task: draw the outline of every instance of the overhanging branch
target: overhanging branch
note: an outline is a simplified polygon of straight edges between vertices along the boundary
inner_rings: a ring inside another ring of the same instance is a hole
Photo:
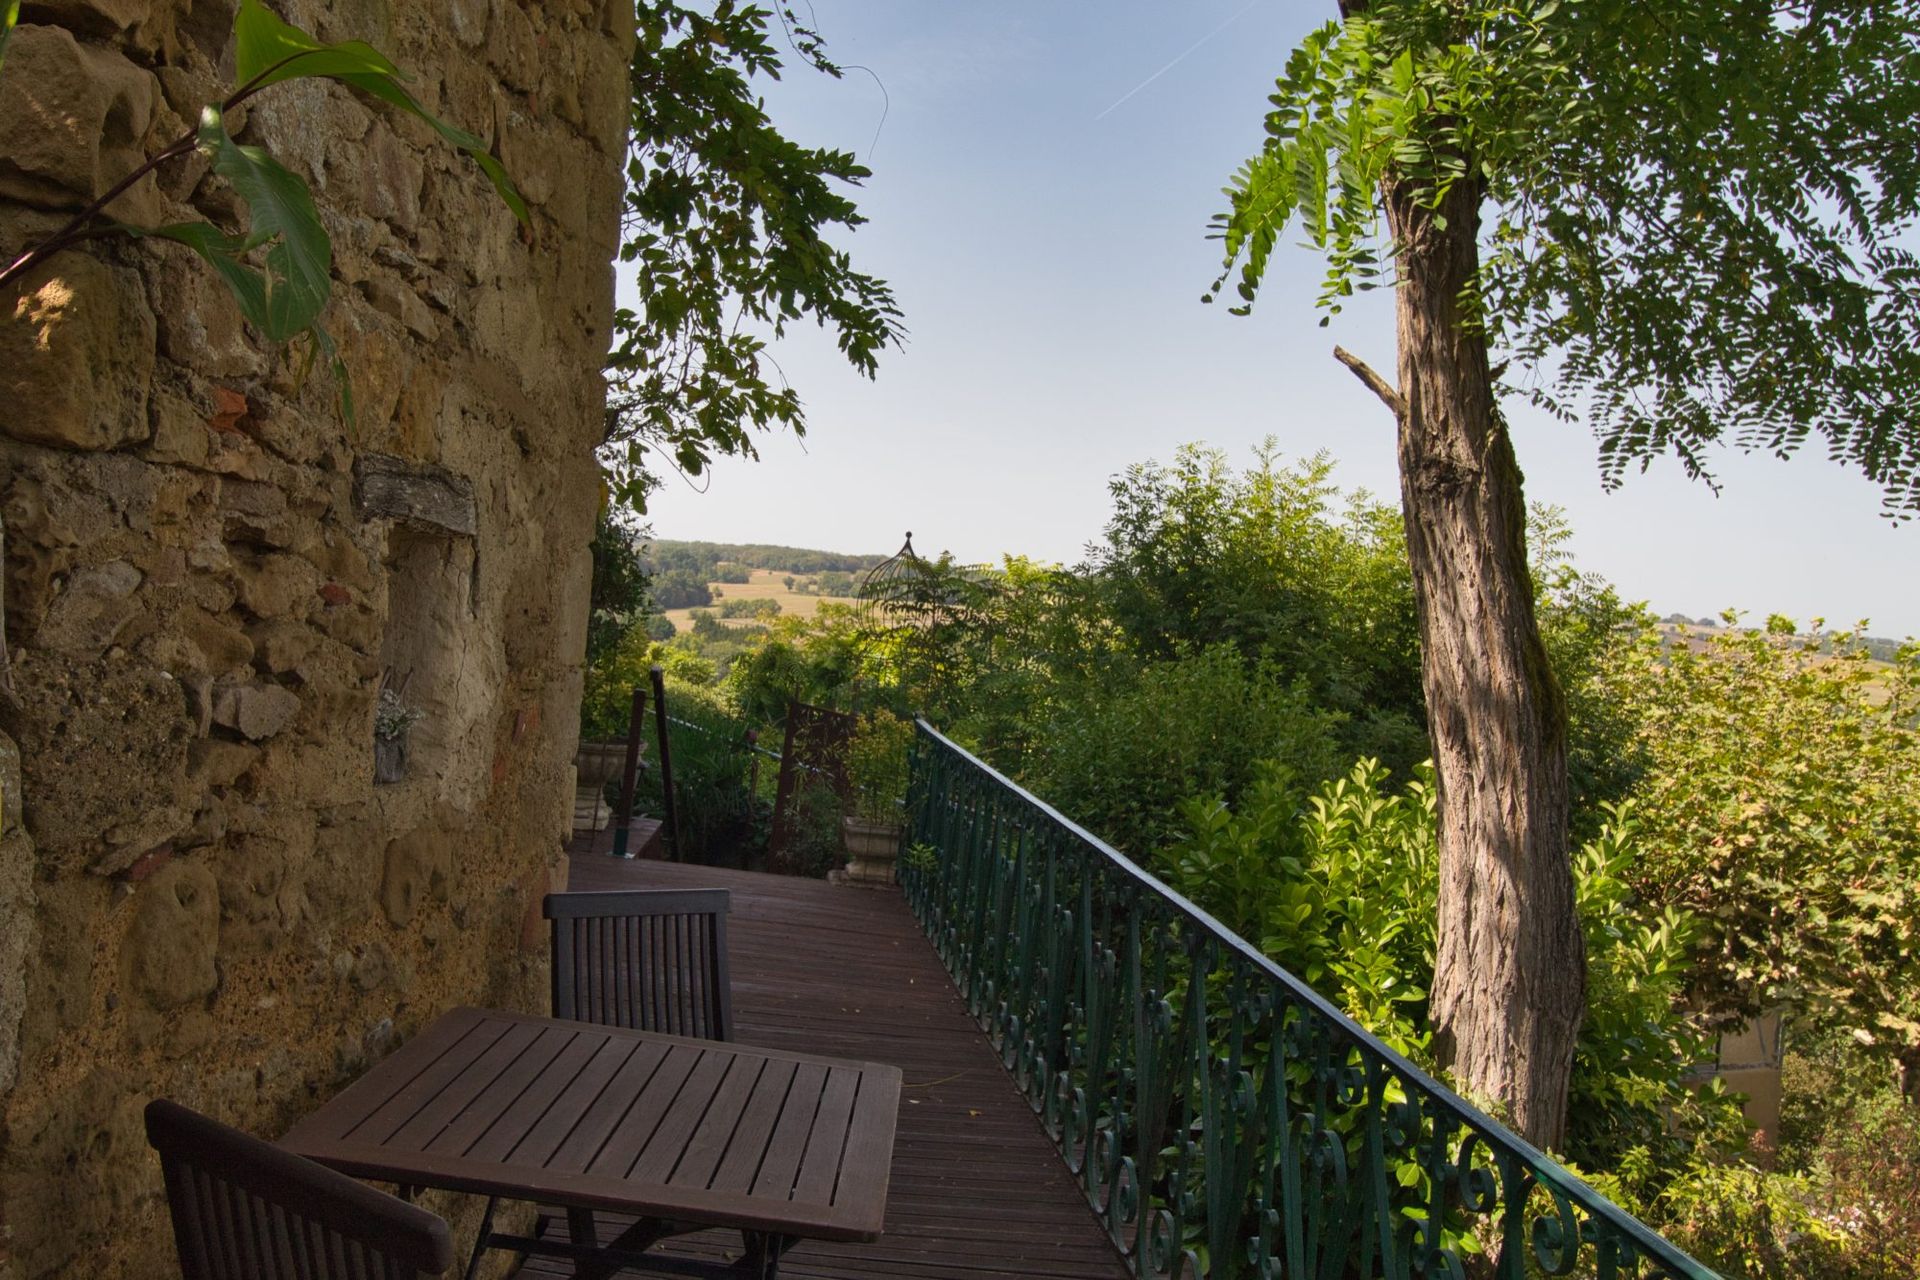
[[[1398,391],[1366,363],[1337,344],[1333,350],[1334,358],[1344,365],[1388,407],[1398,422],[1405,417],[1406,405]]]

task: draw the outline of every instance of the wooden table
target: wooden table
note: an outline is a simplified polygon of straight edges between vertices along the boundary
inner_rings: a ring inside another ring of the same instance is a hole
[[[569,1241],[492,1237],[495,1243],[577,1259],[581,1276],[612,1274],[620,1257],[592,1247],[592,1209],[638,1214],[642,1222],[615,1244],[619,1251],[641,1250],[683,1224],[741,1228],[750,1254],[738,1270],[773,1275],[781,1253],[799,1238],[871,1240],[882,1230],[901,1080],[898,1068],[464,1007],[447,1014],[294,1127],[280,1142],[284,1148],[359,1177],[561,1205],[569,1211]]]

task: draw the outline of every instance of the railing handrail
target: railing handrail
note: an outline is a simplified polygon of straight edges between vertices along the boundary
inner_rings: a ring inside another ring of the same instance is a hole
[[[1530,1143],[1388,1045],[1301,980],[1120,851],[936,729],[925,718],[915,718],[918,731],[964,761],[1105,860],[1112,871],[1126,877],[1207,934],[1216,945],[1233,954],[1285,990],[1291,998],[1325,1018],[1387,1066],[1394,1074],[1451,1110],[1486,1143],[1523,1162],[1536,1177],[1631,1239],[1637,1249],[1679,1275],[1698,1280],[1721,1280],[1720,1274],[1684,1253],[1561,1165],[1554,1157]]]

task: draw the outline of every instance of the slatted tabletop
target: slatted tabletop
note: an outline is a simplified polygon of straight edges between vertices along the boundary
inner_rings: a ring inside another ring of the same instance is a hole
[[[871,1240],[883,1225],[902,1075],[896,1067],[462,1007],[447,1014],[291,1130],[280,1146],[358,1177],[822,1239]]]

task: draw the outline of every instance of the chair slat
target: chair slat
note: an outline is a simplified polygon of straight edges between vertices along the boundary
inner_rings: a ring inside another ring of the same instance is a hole
[[[184,1280],[402,1280],[443,1273],[452,1261],[447,1225],[432,1214],[166,1100],[154,1100],[146,1109],[147,1138],[160,1157]]]
[[[731,1039],[731,1005],[727,966],[725,918],[731,906],[727,890],[560,893],[546,896],[543,912],[552,923],[552,1009],[555,1017],[705,1039]]]

